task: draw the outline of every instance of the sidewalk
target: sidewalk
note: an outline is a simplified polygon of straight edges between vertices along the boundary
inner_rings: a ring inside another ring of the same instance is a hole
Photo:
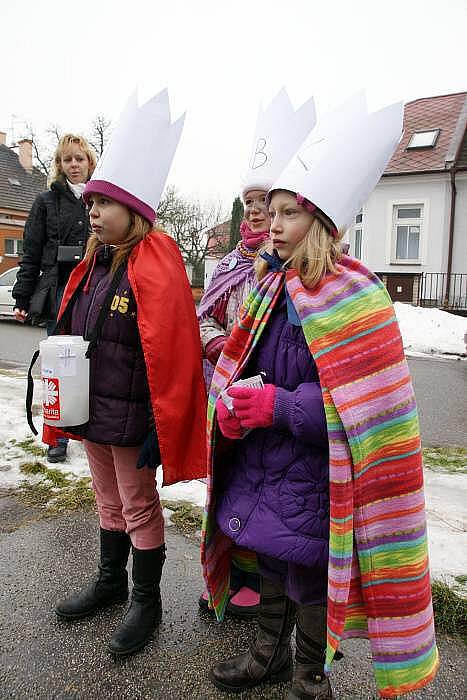
[[[208,670],[215,661],[245,649],[254,633],[254,625],[230,620],[219,626],[198,611],[197,601],[201,588],[198,545],[168,528],[168,557],[163,576],[162,592],[164,608],[163,622],[154,640],[140,654],[116,662],[105,652],[105,643],[123,612],[122,607],[100,613],[96,617],[70,624],[58,621],[53,612],[54,601],[78,587],[79,581],[93,575],[97,556],[98,524],[95,514],[81,513],[36,521],[34,511],[25,508],[5,492],[0,497],[0,547],[2,564],[0,575],[0,698],[47,700],[91,700],[98,699],[141,700],[157,698],[190,698],[200,700],[230,697],[215,690],[208,680]],[[332,678],[335,700],[367,700],[376,698],[367,642],[351,641],[343,644],[344,659],[334,665]],[[441,668],[437,680],[426,689],[409,697],[437,700],[465,698],[465,673],[466,647],[462,642],[441,636],[438,640],[442,657]],[[235,697],[241,698],[285,698],[287,686],[265,686]]]

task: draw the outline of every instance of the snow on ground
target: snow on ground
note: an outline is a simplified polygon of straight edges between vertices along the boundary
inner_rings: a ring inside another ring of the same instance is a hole
[[[406,354],[418,353],[429,354],[442,354],[446,353],[462,355],[466,353],[464,341],[464,335],[467,330],[467,319],[441,310],[418,307],[403,303],[396,302],[394,306],[401,331]]]
[[[431,568],[433,577],[446,579],[450,582],[456,575],[467,574],[467,474],[452,474],[436,472],[425,469],[425,484]],[[24,400],[26,389],[25,375],[9,372],[0,375],[0,460],[0,488],[14,488],[24,478],[19,469],[19,465],[34,458],[12,441],[20,442],[32,437],[25,417]],[[206,485],[199,481],[190,481],[158,489],[162,499],[168,501],[186,501],[198,506],[205,506]],[[80,477],[90,475],[82,444],[70,441],[67,463],[52,466]],[[40,381],[35,381],[35,405],[39,408],[40,394]],[[40,417],[36,416],[34,421],[40,435],[42,424]],[[162,484],[162,471],[160,467],[157,472],[157,483]],[[170,511],[166,511],[166,521],[170,524]],[[34,443],[39,447],[44,446],[36,437]]]

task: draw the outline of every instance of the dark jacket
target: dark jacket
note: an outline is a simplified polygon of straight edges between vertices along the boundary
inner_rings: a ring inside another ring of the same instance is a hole
[[[253,430],[242,440],[235,441],[233,454],[219,470],[220,480],[216,512],[216,519],[221,529],[239,545],[276,558],[322,569],[326,569],[328,558],[329,521],[329,482],[328,441],[322,394],[316,367],[305,340],[301,326],[292,325],[288,320],[284,294],[275,309],[242,375],[248,377],[264,371],[263,382],[276,385],[277,389],[274,411],[274,424],[270,428]]]
[[[78,432],[85,438],[97,443],[121,446],[140,445],[146,437],[149,429],[149,392],[144,358],[137,324],[136,303],[125,271],[120,281],[100,331],[97,347],[93,350],[90,360],[90,380],[89,423]],[[71,334],[87,337],[94,328],[100,310],[106,299],[112,277],[110,273],[111,255],[109,246],[102,246],[96,253],[96,260],[89,280],[78,295],[71,313]]]
[[[81,246],[85,247],[89,233],[89,219],[85,204],[82,198],[77,199],[66,184],[56,180],[47,191],[40,194],[34,202],[25,226],[24,234],[23,255],[16,281],[12,293],[17,307],[46,318],[54,319],[58,310],[56,306],[57,287],[65,285],[73,268],[78,263],[57,263],[58,245]],[[43,307],[42,314],[39,307]]]

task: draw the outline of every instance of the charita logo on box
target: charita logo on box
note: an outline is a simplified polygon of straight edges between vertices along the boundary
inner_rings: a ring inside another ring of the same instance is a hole
[[[60,420],[60,405],[59,380],[56,378],[47,377],[43,379],[43,413],[45,419],[52,420]]]

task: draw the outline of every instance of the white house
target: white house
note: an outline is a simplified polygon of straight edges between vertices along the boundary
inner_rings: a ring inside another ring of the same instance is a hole
[[[360,258],[382,278],[394,300],[441,306],[452,309],[467,310],[467,92],[418,99],[405,105],[403,137],[379,183],[348,233],[351,254]]]

